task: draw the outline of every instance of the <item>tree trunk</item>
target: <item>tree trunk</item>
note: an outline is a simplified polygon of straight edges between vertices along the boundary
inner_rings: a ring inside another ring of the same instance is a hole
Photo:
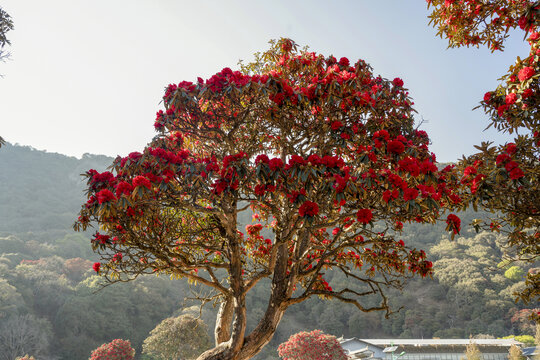
[[[231,337],[231,326],[234,314],[234,303],[233,298],[229,296],[230,297],[225,297],[220,305],[219,311],[217,315],[217,319],[215,329],[215,345],[216,347],[222,343],[227,342]]]
[[[271,296],[265,314],[256,327],[248,336],[244,338],[246,319],[246,314],[245,299],[234,299],[235,303],[234,310],[235,317],[231,335],[228,341],[219,343],[216,347],[205,352],[198,357],[197,360],[245,360],[251,358],[261,351],[263,347],[269,343],[287,307],[282,304],[287,300],[289,291],[289,284],[287,280],[287,255],[288,251],[285,244],[281,244],[278,257],[274,271],[272,282]],[[218,324],[225,323],[219,317]],[[220,308],[219,314],[226,314]]]
[[[263,347],[269,343],[279,324],[285,310],[279,303],[274,303],[270,302],[264,316],[260,321],[256,328],[246,337],[242,340],[242,346],[235,349],[233,345],[235,336],[239,336],[239,334],[235,334],[235,330],[233,327],[233,332],[230,340],[226,342],[221,343],[214,348],[207,351],[200,355],[196,360],[245,360],[251,358],[261,351]],[[244,317],[245,315],[245,303],[244,305]]]

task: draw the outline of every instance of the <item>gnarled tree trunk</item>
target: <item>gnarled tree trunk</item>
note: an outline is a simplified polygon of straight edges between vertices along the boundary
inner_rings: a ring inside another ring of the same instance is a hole
[[[292,288],[291,283],[287,278],[287,248],[285,244],[280,244],[273,276],[272,281],[271,296],[265,313],[254,330],[248,336],[244,337],[246,320],[246,310],[245,301],[239,302],[234,298],[234,308],[232,312],[231,299],[224,299],[221,305],[216,325],[216,347],[205,352],[198,357],[197,360],[243,360],[251,358],[261,351],[263,347],[269,343],[272,338],[287,307],[286,302],[290,294]],[[232,331],[226,332],[230,328],[233,312],[234,314],[234,322],[232,325]],[[229,338],[225,340],[228,334]]]

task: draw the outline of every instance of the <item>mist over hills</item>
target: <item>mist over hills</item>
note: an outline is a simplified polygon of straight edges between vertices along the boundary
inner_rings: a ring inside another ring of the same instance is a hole
[[[8,143],[0,149],[0,216],[0,232],[17,232],[40,231],[69,228],[76,219],[75,215],[84,201],[83,187],[84,181],[80,174],[92,168],[104,170],[111,163],[112,158],[101,155],[84,154],[81,159],[60,154],[36,150],[31,147],[14,145]]]

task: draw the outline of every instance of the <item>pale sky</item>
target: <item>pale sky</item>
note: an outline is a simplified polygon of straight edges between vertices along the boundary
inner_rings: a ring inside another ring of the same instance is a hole
[[[428,11],[424,0],[353,0],[347,1],[283,0],[213,0],[0,0],[0,6],[12,16],[16,29],[10,32],[12,59],[0,66],[0,135],[9,142],[77,157],[87,153],[115,156],[142,150],[155,134],[153,124],[166,85],[186,80],[193,81],[199,76],[206,78],[226,67],[236,68],[238,60],[251,61],[253,53],[267,49],[269,39],[288,37],[318,53],[348,58],[353,62],[360,58],[371,64],[375,73],[387,78],[401,77],[413,98],[418,117],[429,121],[422,126],[432,138],[431,150],[436,153],[439,161],[455,161],[463,154],[474,153],[473,145],[488,139],[507,141],[494,131],[482,132],[489,122],[481,110],[472,111],[486,91],[494,89],[498,79],[515,60],[516,54],[525,57],[528,49],[518,33],[506,45],[506,52],[493,54],[484,49],[447,49],[447,41],[435,36],[435,30],[428,25]]]

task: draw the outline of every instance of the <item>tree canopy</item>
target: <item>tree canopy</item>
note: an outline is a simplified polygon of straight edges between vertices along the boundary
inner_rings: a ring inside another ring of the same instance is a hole
[[[155,126],[158,134],[145,150],[114,161],[111,172],[88,171],[88,201],[82,207],[76,229],[85,229],[94,222],[101,226],[92,239],[93,247],[104,259],[93,268],[112,282],[146,273],[167,273],[206,285],[215,291],[213,299],[221,303],[216,329],[216,347],[201,355],[200,359],[246,359],[257,353],[268,342],[287,307],[316,295],[348,302],[365,312],[389,309],[384,288],[401,286],[403,277],[413,274],[430,275],[432,265],[423,251],[410,248],[397,236],[406,222],[435,223],[441,209],[458,206],[461,200],[456,191],[457,181],[451,166],[439,171],[433,154],[429,152],[427,133],[414,127],[412,102],[401,79],[388,80],[373,75],[370,66],[361,60],[352,65],[347,58],[327,57],[299,49],[291,40],[282,39],[240,71],[225,69],[208,79],[169,85],[163,99],[165,110],[158,111]],[[246,295],[263,278],[270,278],[272,284],[268,306],[254,330],[246,334]],[[334,289],[324,277],[331,267],[345,275],[352,281]],[[238,218],[252,211],[255,224],[246,226],[245,232],[238,230]],[[451,213],[446,220],[450,232],[459,233],[461,220]],[[377,296],[378,304],[366,306],[361,301],[366,296]]]

